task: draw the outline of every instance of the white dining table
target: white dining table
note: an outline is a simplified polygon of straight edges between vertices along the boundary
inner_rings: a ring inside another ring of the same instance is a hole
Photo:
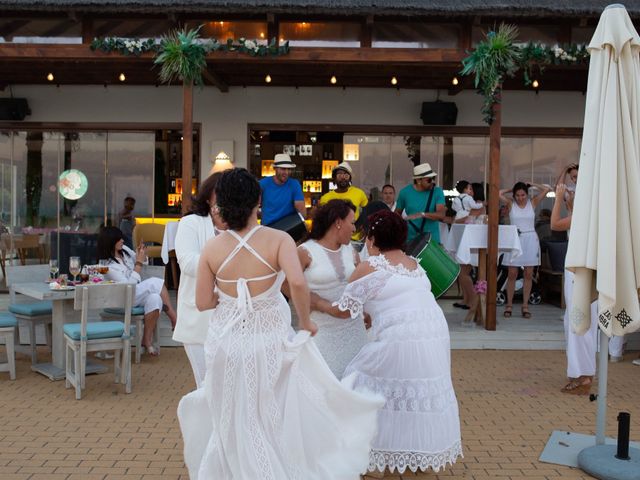
[[[80,323],[80,312],[74,309],[75,290],[51,290],[47,282],[32,282],[28,283],[13,284],[15,292],[38,300],[50,300],[52,304],[52,363],[39,363],[31,367],[33,371],[43,374],[52,380],[64,380],[66,375],[65,368],[66,363],[64,334],[63,329],[65,323]],[[103,373],[107,371],[107,367],[101,364],[87,360],[86,373]]]
[[[164,233],[163,241],[161,249],[161,257],[165,265],[169,263],[169,253],[171,250],[175,250],[175,240],[179,223],[179,221],[171,221],[166,223]]]
[[[445,249],[453,255],[460,264],[478,266],[478,250],[487,249],[488,224],[453,224],[445,244]],[[514,257],[522,255],[522,249],[518,233],[517,227],[512,225],[500,225],[498,236],[498,251],[501,253],[509,253]]]

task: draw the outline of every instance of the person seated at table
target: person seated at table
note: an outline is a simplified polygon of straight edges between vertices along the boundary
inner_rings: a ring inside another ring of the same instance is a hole
[[[144,307],[144,329],[142,343],[148,353],[153,356],[157,356],[158,352],[152,341],[154,333],[161,310],[165,310],[171,322],[172,328],[175,328],[177,316],[170,299],[167,289],[164,285],[164,280],[159,278],[149,278],[142,281],[141,274],[143,265],[146,260],[146,248],[142,243],[138,246],[135,252],[125,245],[123,233],[118,227],[105,227],[99,232],[97,246],[97,258],[108,260],[109,270],[104,279],[122,283],[129,283],[136,284],[134,306]]]

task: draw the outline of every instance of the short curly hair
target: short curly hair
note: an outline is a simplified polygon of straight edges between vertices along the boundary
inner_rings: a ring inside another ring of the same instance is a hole
[[[246,227],[252,212],[259,203],[261,194],[261,188],[256,178],[244,168],[235,168],[223,172],[217,183],[215,190],[216,194],[216,202],[222,218],[231,230],[240,230]]]
[[[351,211],[355,212],[356,208],[350,201],[338,199],[329,200],[326,204],[319,206],[313,215],[312,227],[308,237],[308,238],[318,240],[322,238],[337,219],[345,219]]]
[[[408,229],[405,220],[398,214],[389,210],[381,210],[368,217],[369,227],[367,238],[371,239],[376,247],[382,252],[399,249],[403,249],[407,238]]]

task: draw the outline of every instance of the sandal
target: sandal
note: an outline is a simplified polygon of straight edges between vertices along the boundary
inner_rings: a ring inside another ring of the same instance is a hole
[[[510,318],[512,315],[512,306],[506,306],[504,312],[503,311],[503,316],[506,318]]]
[[[592,382],[592,376],[582,376],[573,379],[562,388],[560,392],[577,395],[589,395]]]
[[[521,309],[521,313],[522,317],[526,319],[530,319],[532,316],[528,308],[523,306]]]

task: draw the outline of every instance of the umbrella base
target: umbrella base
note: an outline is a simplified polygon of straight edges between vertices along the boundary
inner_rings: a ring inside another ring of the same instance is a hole
[[[599,479],[608,480],[640,480],[640,450],[635,448],[629,448],[629,460],[621,460],[616,458],[617,445],[597,445],[585,449],[580,452],[578,456],[578,466],[587,473]]]

